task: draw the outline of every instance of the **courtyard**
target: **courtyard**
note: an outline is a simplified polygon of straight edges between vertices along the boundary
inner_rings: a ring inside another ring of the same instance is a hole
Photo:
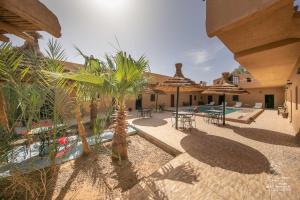
[[[272,110],[266,110],[251,124],[243,124],[231,122],[227,122],[225,127],[207,123],[202,117],[196,116],[196,128],[184,132],[176,130],[172,127],[170,118],[171,114],[167,112],[154,114],[152,118],[138,119],[134,118],[134,113],[129,121],[145,137],[149,139],[153,142],[176,154],[176,157],[157,171],[134,187],[128,193],[130,199],[299,199],[300,189],[300,149],[296,141],[295,135],[288,121],[277,115],[276,111]]]

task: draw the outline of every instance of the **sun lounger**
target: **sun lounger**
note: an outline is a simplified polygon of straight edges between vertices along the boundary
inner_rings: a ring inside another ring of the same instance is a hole
[[[205,105],[209,106],[214,106],[215,104],[215,102],[213,101],[208,104]]]
[[[260,103],[255,103],[255,106],[252,108],[258,109],[262,109],[262,105],[264,104]]]
[[[237,103],[233,106],[236,108],[241,108],[242,106],[242,102],[235,102]]]

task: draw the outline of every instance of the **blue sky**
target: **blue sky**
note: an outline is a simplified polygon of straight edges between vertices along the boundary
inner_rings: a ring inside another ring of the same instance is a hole
[[[208,38],[205,29],[205,3],[201,0],[87,0],[41,0],[46,6],[56,14],[60,22],[62,29],[62,37],[57,40],[63,45],[70,62],[83,63],[82,59],[75,50],[74,46],[79,47],[84,53],[102,58],[105,53],[113,53],[118,46],[115,37],[118,39],[121,49],[126,51],[136,57],[144,55],[149,59],[152,72],[173,76],[175,72],[174,64],[177,62],[183,62],[183,72],[185,76],[197,81],[203,80],[211,83],[213,79],[218,78],[223,71],[231,71],[240,65],[234,61],[232,53],[216,38]],[[48,40],[51,36],[47,33],[43,33],[43,40],[40,41],[41,48],[44,49]],[[19,45],[23,42],[15,37],[11,37],[13,44]]]

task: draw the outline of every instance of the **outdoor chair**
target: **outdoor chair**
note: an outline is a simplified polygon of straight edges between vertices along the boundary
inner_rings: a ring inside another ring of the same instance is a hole
[[[174,127],[176,122],[176,114],[174,113],[172,113],[171,117],[171,121],[172,127]]]
[[[242,106],[242,102],[235,102],[237,103],[233,106],[236,108],[241,108]]]
[[[188,129],[192,127],[192,116],[184,115],[186,116],[181,116],[180,120],[182,125],[183,130],[184,129]]]
[[[287,110],[286,106],[284,105],[280,106],[278,106],[277,111],[278,115],[285,113]]]
[[[262,109],[263,104],[261,103],[255,103],[255,106],[252,108],[258,109]]]
[[[215,102],[213,101],[205,105],[208,106],[214,106],[215,104]]]

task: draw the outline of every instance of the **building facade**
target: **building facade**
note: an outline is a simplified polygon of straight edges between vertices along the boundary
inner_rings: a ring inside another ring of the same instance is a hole
[[[263,108],[268,109],[275,109],[279,106],[283,106],[285,101],[285,87],[283,86],[267,87],[263,87],[261,83],[254,77],[248,72],[244,70],[237,70],[229,74],[229,81],[233,84],[237,85],[242,88],[246,89],[250,93],[246,95],[237,96],[235,95],[226,97],[226,101],[229,106],[234,106],[237,101],[242,102],[243,106],[248,107],[253,107],[257,103],[263,103]],[[221,77],[213,81],[213,84],[216,85],[221,81]],[[219,102],[219,97],[214,97],[215,102]]]
[[[300,64],[300,11],[293,0],[254,0],[248,1],[226,0],[226,4],[221,0],[206,0],[206,30],[209,37],[217,36],[234,55],[235,60],[247,69],[260,83],[262,88],[269,88],[280,87],[285,88],[284,97],[289,119],[294,128],[295,132],[300,132],[300,117],[299,100],[300,74],[299,70]]]

